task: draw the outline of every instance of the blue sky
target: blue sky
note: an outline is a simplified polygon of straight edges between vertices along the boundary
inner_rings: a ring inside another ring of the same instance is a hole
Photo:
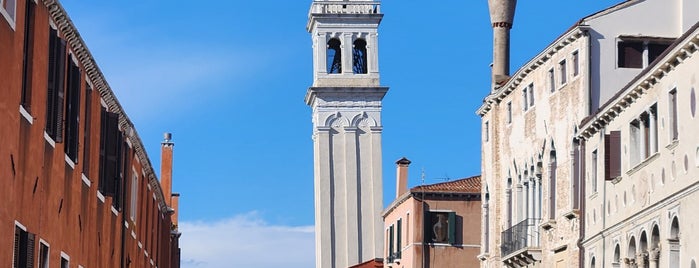
[[[153,164],[159,167],[162,132],[172,132],[175,144],[174,191],[181,193],[180,210],[183,267],[280,267],[312,267],[314,262],[311,112],[302,99],[312,82],[311,39],[305,28],[310,0],[224,1],[97,1],[63,0],[62,2],[143,140]],[[395,188],[395,160],[405,156],[412,160],[410,186],[419,185],[421,169],[425,172],[426,184],[480,174],[480,118],[474,114],[489,90],[492,37],[486,1],[461,0],[429,1],[383,1],[384,19],[380,28],[380,67],[382,84],[390,87],[383,109],[384,204],[393,200]],[[579,1],[539,0],[519,1],[512,36],[512,71],[517,69],[582,17],[619,2],[615,0]],[[269,259],[270,247],[288,249]]]

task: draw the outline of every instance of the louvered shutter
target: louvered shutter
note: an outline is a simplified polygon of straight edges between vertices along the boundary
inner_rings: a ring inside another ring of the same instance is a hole
[[[104,194],[106,191],[106,181],[107,183],[106,174],[106,149],[107,145],[106,143],[108,130],[107,128],[108,122],[108,118],[106,109],[101,108],[100,121],[100,132],[99,136],[100,136],[99,167],[99,190]]]
[[[397,229],[396,234],[397,232],[396,239],[396,258],[401,258],[402,244],[402,221],[400,218],[397,222]]]
[[[390,233],[389,240],[389,258],[390,262],[394,262],[391,260],[393,260],[395,251],[394,244],[394,225],[391,225],[389,228],[389,235]]]
[[[46,111],[46,126],[45,126],[47,134],[51,137],[55,137],[55,123],[54,121],[55,117],[54,110],[55,112],[56,84],[57,50],[58,44],[57,31],[51,28],[50,27],[49,40],[49,48],[48,55],[49,53],[48,73],[48,77]]]
[[[83,173],[90,177],[90,150],[91,142],[90,142],[92,114],[91,109],[92,111],[91,104],[91,97],[92,91],[90,87],[86,83],[85,88],[86,95],[84,104],[85,110],[84,128],[83,157],[83,161],[82,165],[83,169]]]
[[[66,44],[65,40],[59,39],[58,46],[57,60],[56,95],[56,102],[54,107],[55,121],[56,126],[55,129],[55,141],[59,143],[63,142],[63,136],[64,116],[63,112],[64,104],[65,84],[66,70]]]
[[[15,268],[19,268],[20,250],[20,246],[21,234],[22,230],[18,227],[16,225],[15,232],[14,242],[13,255],[13,267]]]
[[[613,180],[621,175],[621,150],[620,135],[620,131],[611,131],[609,135],[605,135],[605,180]]]
[[[35,263],[34,259],[35,241],[35,234],[31,233],[27,233],[27,238],[26,243],[27,241],[26,248],[26,267],[29,268],[33,268]]]
[[[118,114],[109,112],[106,115],[106,119],[105,148],[105,181],[106,185],[105,190],[105,194],[114,197],[116,194],[117,171],[118,151],[118,137],[120,133],[118,129]]]
[[[431,243],[432,241],[433,234],[432,229],[432,213],[428,211],[425,211],[424,214],[423,219],[424,217],[423,224],[423,239],[425,244]]]
[[[78,157],[79,116],[80,98],[80,87],[81,73],[79,67],[70,60],[69,75],[67,95],[68,99],[66,105],[66,140],[65,151],[74,163],[77,163]]]
[[[456,231],[455,233],[456,227],[456,216],[455,212],[449,212],[448,215],[448,236],[449,244],[455,244],[456,238]]]

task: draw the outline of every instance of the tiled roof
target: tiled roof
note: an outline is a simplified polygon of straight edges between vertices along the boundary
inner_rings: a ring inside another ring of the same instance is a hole
[[[465,178],[447,182],[428,185],[418,186],[411,189],[411,192],[435,192],[458,193],[481,193],[481,177],[482,176],[478,175],[467,178]]]

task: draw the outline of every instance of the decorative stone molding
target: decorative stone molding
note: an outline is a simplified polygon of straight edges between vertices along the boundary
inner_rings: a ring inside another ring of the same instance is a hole
[[[73,53],[80,63],[94,89],[97,89],[101,98],[107,105],[108,110],[119,114],[119,129],[123,130],[134,146],[134,149],[139,160],[149,179],[149,183],[156,193],[158,201],[163,208],[165,205],[165,200],[159,183],[155,175],[155,171],[145,150],[142,141],[138,135],[132,123],[126,114],[106,80],[102,72],[97,65],[95,59],[91,54],[72,21],[60,3],[54,0],[43,0],[43,4],[47,7],[51,18],[66,41]]]

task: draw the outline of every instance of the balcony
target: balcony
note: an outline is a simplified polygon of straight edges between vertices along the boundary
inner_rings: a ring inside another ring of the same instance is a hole
[[[308,15],[313,14],[379,14],[381,13],[380,9],[381,3],[377,1],[373,1],[369,0],[365,1],[351,1],[346,0],[342,1],[314,1]]]
[[[541,261],[542,251],[540,247],[540,234],[537,225],[542,221],[539,219],[529,218],[515,225],[502,233],[501,253],[503,257],[504,264],[509,267],[523,267]]]

